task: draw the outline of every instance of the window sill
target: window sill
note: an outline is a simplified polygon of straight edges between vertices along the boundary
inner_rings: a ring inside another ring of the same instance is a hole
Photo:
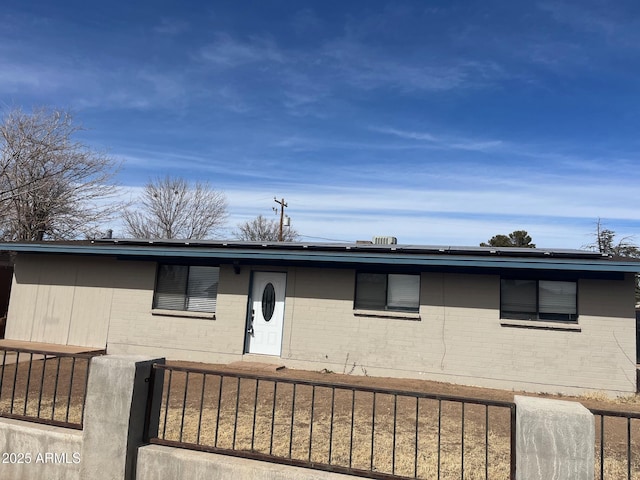
[[[186,311],[175,310],[157,309],[152,309],[151,312],[152,315],[165,316],[178,317],[193,318],[208,319],[215,320],[216,318],[215,313],[200,312]]]
[[[502,327],[521,328],[527,329],[550,330],[573,332],[581,332],[581,326],[574,322],[549,321],[533,320],[500,319],[500,324]]]
[[[373,310],[355,309],[353,312],[355,316],[367,317],[388,318],[409,320],[420,321],[420,314],[417,312],[385,311],[377,310]]]

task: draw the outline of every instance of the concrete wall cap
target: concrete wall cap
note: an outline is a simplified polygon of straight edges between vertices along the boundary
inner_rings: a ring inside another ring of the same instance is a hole
[[[106,355],[93,357],[93,361],[99,363],[108,363],[112,362],[125,363],[139,363],[152,362],[162,360],[155,356],[137,355],[115,354],[110,354]]]
[[[533,397],[515,395],[514,400],[517,410],[530,411],[534,411],[546,416],[553,416],[570,414],[573,415],[583,415],[592,416],[591,412],[579,402]]]

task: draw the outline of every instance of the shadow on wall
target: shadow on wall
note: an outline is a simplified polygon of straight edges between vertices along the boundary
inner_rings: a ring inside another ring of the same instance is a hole
[[[6,321],[10,296],[13,274],[13,266],[0,266],[0,339],[5,337]]]
[[[16,283],[24,285],[35,285],[42,284],[56,286],[77,286],[107,288],[138,289],[150,290],[154,289],[156,262],[136,261],[122,261],[112,258],[103,258],[97,259],[92,257],[72,256],[19,255],[16,261],[15,272]]]

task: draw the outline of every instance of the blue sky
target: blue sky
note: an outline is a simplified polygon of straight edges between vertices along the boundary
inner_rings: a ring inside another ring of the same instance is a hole
[[[229,228],[260,214],[272,216],[273,196],[286,199],[293,226],[308,241],[369,239],[374,235],[394,235],[402,243],[474,246],[496,234],[525,228],[540,247],[578,248],[590,242],[597,217],[621,235],[640,235],[640,212],[637,203],[640,180],[640,3],[636,1],[375,1],[166,1],[113,2],[5,0],[0,11],[0,100],[4,107],[48,105],[70,108],[88,129],[82,140],[124,161],[119,181],[130,197],[152,176],[170,174],[205,180],[226,193],[230,207]]]

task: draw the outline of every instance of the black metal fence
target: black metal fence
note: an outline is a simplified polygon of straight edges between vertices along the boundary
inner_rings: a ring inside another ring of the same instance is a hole
[[[513,403],[339,384],[162,365],[154,365],[154,381],[163,381],[158,433],[148,440],[152,443],[194,449],[373,478],[415,478],[504,479],[515,478],[515,407]]]
[[[90,359],[100,352],[89,354],[76,354],[24,349],[0,349],[1,364],[0,377],[0,417],[4,417],[78,429],[82,428]]]
[[[640,413],[594,409],[589,409],[595,417],[596,436],[595,469],[595,479],[602,480],[640,479]]]

